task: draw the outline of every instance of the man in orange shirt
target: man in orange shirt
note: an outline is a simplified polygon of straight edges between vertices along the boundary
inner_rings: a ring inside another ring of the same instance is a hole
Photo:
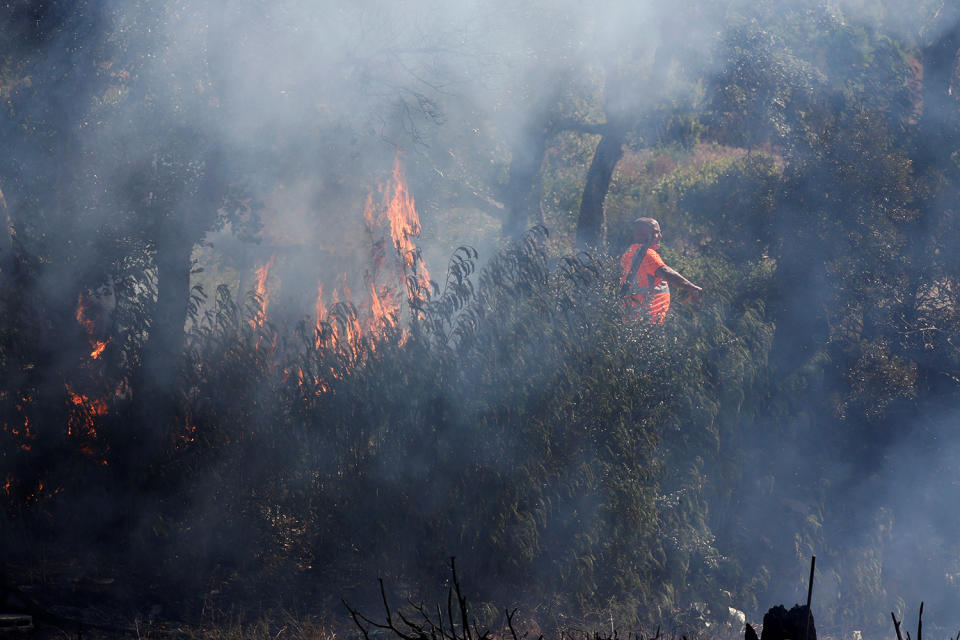
[[[702,288],[694,284],[666,264],[657,252],[662,237],[659,223],[653,218],[639,218],[633,222],[633,242],[621,258],[622,271],[621,282],[621,291],[626,299],[626,316],[639,321],[646,316],[652,324],[662,324],[670,304],[670,296],[669,285],[688,291],[690,301],[697,302],[702,297]]]

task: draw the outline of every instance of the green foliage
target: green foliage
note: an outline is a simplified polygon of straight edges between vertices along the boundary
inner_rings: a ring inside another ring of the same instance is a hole
[[[919,474],[915,458],[907,479],[893,454],[910,442],[932,478],[955,479],[955,465],[938,450],[944,428],[934,416],[952,416],[960,395],[960,333],[955,149],[936,147],[922,97],[922,53],[889,27],[885,3],[840,2],[871,15],[860,21],[804,3],[778,14],[775,2],[725,30],[712,76],[683,78],[703,100],[684,109],[665,98],[631,134],[604,205],[614,255],[628,240],[628,222],[642,214],[660,219],[665,233],[663,258],[707,292],[697,307],[676,298],[665,327],[625,324],[616,294],[617,259],[567,252],[596,136],[565,131],[551,137],[540,172],[542,213],[553,235],[539,227],[494,255],[479,273],[477,250],[457,248],[438,290],[420,291],[375,331],[360,332],[357,308],[339,303],[319,327],[305,321],[295,331],[263,321],[265,300],[252,293],[238,299],[228,287],[178,292],[189,317],[183,352],[168,353],[172,379],[140,410],[148,342],[167,325],[159,321],[161,263],[187,275],[191,248],[205,230],[229,227],[249,238],[258,232],[254,191],[215,174],[216,156],[177,113],[218,117],[214,71],[198,64],[195,95],[179,86],[162,106],[154,90],[129,74],[152,63],[94,29],[91,48],[69,48],[70,72],[56,74],[41,55],[51,38],[102,23],[86,2],[64,22],[39,22],[0,45],[0,96],[6,101],[0,213],[11,221],[0,251],[0,483],[4,508],[0,545],[11,558],[35,538],[72,551],[113,547],[146,561],[172,591],[216,583],[232,595],[331,598],[381,575],[409,595],[435,578],[447,557],[456,554],[484,611],[504,601],[536,605],[544,615],[613,619],[620,629],[642,624],[699,624],[736,606],[754,617],[791,590],[814,552],[826,569],[817,623],[842,631],[879,625],[889,599],[916,597],[909,589],[946,588],[958,554],[947,516],[912,528],[910,513],[950,514],[953,494],[918,491],[907,502],[885,491]],[[419,145],[412,174],[424,190],[497,212],[498,189],[509,178],[508,135],[473,111],[448,120],[440,110],[458,101],[411,91],[389,107],[393,124],[361,136],[360,123],[379,118],[359,111],[350,126],[323,120],[294,153],[255,142],[241,160],[288,186],[316,180],[302,159],[322,146],[339,160],[315,196],[346,203],[367,177],[357,144],[380,150],[381,136],[401,130]],[[527,94],[517,101],[548,114],[600,121],[600,83],[594,67],[568,68],[564,87],[542,99]],[[922,566],[930,580],[894,569],[894,539],[908,533],[936,541]],[[90,333],[76,309],[108,288],[116,300]],[[127,109],[151,132],[143,155],[124,138]],[[483,213],[461,223],[492,244],[498,220]],[[149,34],[157,17],[143,6],[129,33]],[[69,108],[41,97],[79,88]],[[125,180],[105,186],[101,175],[117,164]],[[111,340],[100,360],[89,355],[97,336]],[[111,141],[106,155],[87,151],[100,136]],[[83,398],[109,402],[109,414],[97,413]],[[433,220],[457,216],[434,204]],[[156,233],[163,224],[185,236]],[[675,71],[689,74],[690,56]]]
[[[562,241],[568,247],[572,246],[576,231],[575,226],[581,199],[583,182],[599,137],[595,135],[588,135],[569,132],[564,132],[557,135],[553,143],[547,150],[542,170],[544,220],[551,230],[555,241]]]
[[[701,165],[677,170],[662,180],[653,192],[665,209],[676,211],[674,224],[679,235],[698,244],[700,252],[707,256],[740,262],[744,261],[755,262],[768,252],[773,238],[773,214],[777,188],[780,177],[774,158],[761,153],[745,155],[733,153],[705,162]]]
[[[688,576],[701,576],[698,558],[715,555],[706,526],[685,498],[661,496],[658,487],[673,475],[660,461],[661,431],[683,368],[667,349],[670,338],[654,327],[623,325],[609,265],[585,255],[549,259],[543,230],[535,230],[520,243],[496,256],[472,284],[473,252],[462,248],[452,265],[445,289],[414,308],[414,323],[407,336],[396,326],[353,343],[337,337],[356,316],[349,306],[336,309],[332,326],[278,341],[274,327],[258,324],[260,301],[255,297],[241,307],[223,286],[191,329],[177,404],[181,422],[166,436],[173,446],[148,472],[162,499],[154,516],[155,544],[181,549],[167,569],[200,578],[220,566],[255,570],[267,581],[305,580],[332,588],[349,575],[428,576],[447,553],[455,553],[477,577],[482,598],[520,597],[529,602],[552,602],[566,612],[615,609],[618,620],[653,619],[652,601],[665,616],[686,596],[675,587]],[[679,497],[701,481],[683,469],[670,494]]]

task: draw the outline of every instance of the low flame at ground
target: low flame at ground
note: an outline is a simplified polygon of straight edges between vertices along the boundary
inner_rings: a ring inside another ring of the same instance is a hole
[[[109,409],[105,399],[92,399],[85,395],[73,391],[67,386],[67,391],[70,402],[73,406],[74,410],[68,423],[68,435],[82,435],[95,439],[97,435],[95,427],[95,418],[107,415]]]
[[[33,403],[33,398],[27,395],[22,395],[15,404],[16,409],[22,418],[23,422],[22,427],[16,425],[12,426],[5,424],[3,428],[18,440],[18,448],[23,451],[30,451],[32,447],[31,441],[35,439],[36,435],[33,430],[27,408]]]
[[[185,448],[196,441],[198,428],[197,428],[188,412],[185,418],[183,428],[175,437],[175,448],[179,450]]]
[[[93,350],[91,351],[90,356],[93,359],[98,359],[103,353],[106,348],[108,341],[98,341],[93,344]]]
[[[90,358],[95,359],[100,359],[110,340],[99,340],[95,337],[96,331],[96,323],[94,319],[90,317],[88,307],[85,303],[83,293],[78,294],[77,308],[75,314],[76,319],[86,333],[91,346]]]
[[[96,460],[97,464],[107,467],[108,463],[101,452],[96,451],[94,445],[98,438],[96,420],[109,414],[109,406],[106,399],[91,398],[86,395],[76,392],[66,385],[66,391],[71,409],[67,425],[67,435],[76,439],[80,444],[80,452]]]

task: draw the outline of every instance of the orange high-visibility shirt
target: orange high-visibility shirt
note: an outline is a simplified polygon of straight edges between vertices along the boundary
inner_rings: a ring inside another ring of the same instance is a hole
[[[657,252],[652,249],[648,249],[634,279],[629,284],[629,290],[626,300],[626,313],[627,317],[638,320],[642,319],[645,311],[648,315],[649,321],[654,324],[662,324],[670,304],[670,296],[668,284],[664,279],[655,275],[656,271],[661,267],[666,266],[664,262]],[[625,283],[635,253],[643,247],[639,244],[632,244],[621,258],[622,271],[621,276],[621,284]]]

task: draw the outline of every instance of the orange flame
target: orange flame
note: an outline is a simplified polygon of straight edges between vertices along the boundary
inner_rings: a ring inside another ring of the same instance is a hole
[[[410,238],[419,236],[421,229],[418,215],[415,209],[414,201],[408,190],[405,179],[404,170],[399,157],[395,161],[393,172],[393,194],[388,200],[386,212],[390,225],[391,236],[395,246],[408,267],[413,267],[413,256],[416,249]]]
[[[72,391],[68,384],[66,387],[70,403],[75,407],[69,418],[67,428],[68,435],[86,437],[93,439],[97,438],[96,426],[95,422],[97,418],[107,415],[109,408],[106,401],[102,399],[91,400],[88,396]]]
[[[78,302],[75,317],[77,321],[84,329],[89,336],[92,336],[95,331],[95,321],[87,316],[87,309],[84,303],[83,293],[78,294]]]
[[[321,344],[322,324],[326,318],[328,313],[327,308],[323,301],[323,286],[322,281],[318,281],[317,290],[317,298],[315,306],[316,319],[315,323],[316,331],[316,348],[320,348]]]
[[[363,210],[364,221],[372,243],[372,273],[368,272],[364,280],[365,300],[356,307],[357,313],[331,318],[322,281],[318,282],[315,307],[316,349],[327,346],[337,351],[340,366],[324,371],[307,374],[301,368],[297,373],[297,384],[308,393],[322,394],[330,390],[329,381],[343,376],[342,364],[350,368],[375,348],[376,342],[368,338],[382,337],[387,330],[396,327],[401,317],[401,297],[404,290],[411,301],[421,299],[430,286],[429,273],[422,261],[415,242],[421,231],[421,222],[407,184],[402,160],[398,155],[389,179],[374,192],[368,193]],[[330,305],[335,305],[342,299],[349,304],[352,296],[344,274],[342,283],[329,294]],[[383,249],[391,243],[395,251],[392,274],[396,278],[391,282],[389,273],[385,279],[380,269],[387,257]],[[402,342],[407,336],[405,330],[400,337]]]
[[[175,449],[180,450],[185,448],[196,441],[198,428],[193,422],[189,414],[187,414],[184,421],[184,428],[175,438]]]
[[[84,303],[84,297],[82,293],[78,295],[77,310],[76,308],[75,317],[77,321],[83,328],[86,333],[92,349],[89,356],[93,359],[99,359],[105,350],[110,341],[109,338],[103,341],[95,339],[96,327],[96,323],[94,319],[89,316],[89,312],[87,307]]]
[[[323,345],[327,344],[339,351],[346,361],[351,363],[358,360],[362,351],[361,344],[365,334],[359,315],[353,314],[345,314],[332,318],[323,297],[323,288],[322,283],[318,283],[317,301],[315,306],[316,314],[316,348],[320,349]],[[344,275],[344,281],[340,285],[340,290],[334,289],[331,298],[331,305],[337,305],[340,301],[342,291],[343,301],[349,304],[352,300],[352,291],[346,283]],[[304,387],[305,377],[301,369],[298,379],[300,386]],[[314,379],[314,384],[324,389],[327,387],[318,379]],[[337,372],[332,370],[329,375],[336,378],[340,376]]]
[[[28,406],[33,403],[33,399],[30,395],[23,394],[14,406],[21,416],[23,420],[23,426],[21,427],[4,424],[4,429],[20,440],[18,447],[21,451],[31,451],[31,445],[29,441],[36,440],[36,434],[32,431],[30,418],[27,412]]]
[[[267,316],[267,309],[269,302],[269,292],[266,285],[270,270],[277,255],[273,254],[266,263],[256,270],[257,281],[255,288],[255,292],[260,302],[260,310],[256,317],[250,321],[252,328],[256,329],[265,323]]]
[[[93,348],[89,356],[93,359],[98,359],[103,353],[109,341],[96,341],[92,344]]]
[[[38,481],[35,491],[25,497],[24,501],[28,504],[37,503],[42,499],[51,497],[58,494],[62,491],[62,487],[52,491],[47,491],[45,496],[44,493],[45,485],[43,481]]]
[[[393,327],[396,323],[399,313],[399,304],[394,301],[389,290],[385,289],[378,293],[375,283],[371,281],[370,286],[370,319],[368,325],[369,330],[375,332],[379,331],[384,328]]]
[[[126,379],[122,379],[118,384],[114,390],[113,394],[115,398],[128,398],[131,392],[129,384]]]
[[[421,223],[412,197],[409,192],[406,181],[404,169],[399,154],[395,160],[393,172],[394,192],[386,211],[390,224],[391,234],[395,247],[402,258],[406,267],[417,279],[420,285],[425,288],[429,286],[430,278],[428,271],[421,261],[417,260],[418,254],[417,248],[412,239],[419,236],[421,232]]]
[[[380,188],[383,197],[383,212],[389,227],[392,243],[401,260],[400,277],[405,280],[407,275],[413,275],[419,287],[424,290],[428,289],[430,282],[429,272],[420,258],[414,239],[421,234],[421,223],[415,207],[415,203],[407,185],[404,167],[399,154],[395,160],[390,183]],[[368,227],[372,229],[377,225],[372,195],[367,198],[364,214]],[[407,287],[409,295],[416,294]]]
[[[386,227],[389,231],[389,237],[398,258],[395,271],[402,289],[406,289],[408,299],[421,301],[430,286],[430,275],[420,255],[414,240],[421,234],[421,222],[408,187],[401,157],[397,155],[390,180],[378,189],[383,198],[380,206],[375,205],[373,195],[369,195],[365,203],[364,217],[369,233],[375,238],[378,228]],[[371,319],[367,324],[371,330],[378,331],[394,325],[400,313],[400,303],[394,297],[395,286],[385,285],[378,281],[377,273],[385,258],[380,241],[374,241],[373,269],[375,273],[369,278],[370,290],[370,307]]]

